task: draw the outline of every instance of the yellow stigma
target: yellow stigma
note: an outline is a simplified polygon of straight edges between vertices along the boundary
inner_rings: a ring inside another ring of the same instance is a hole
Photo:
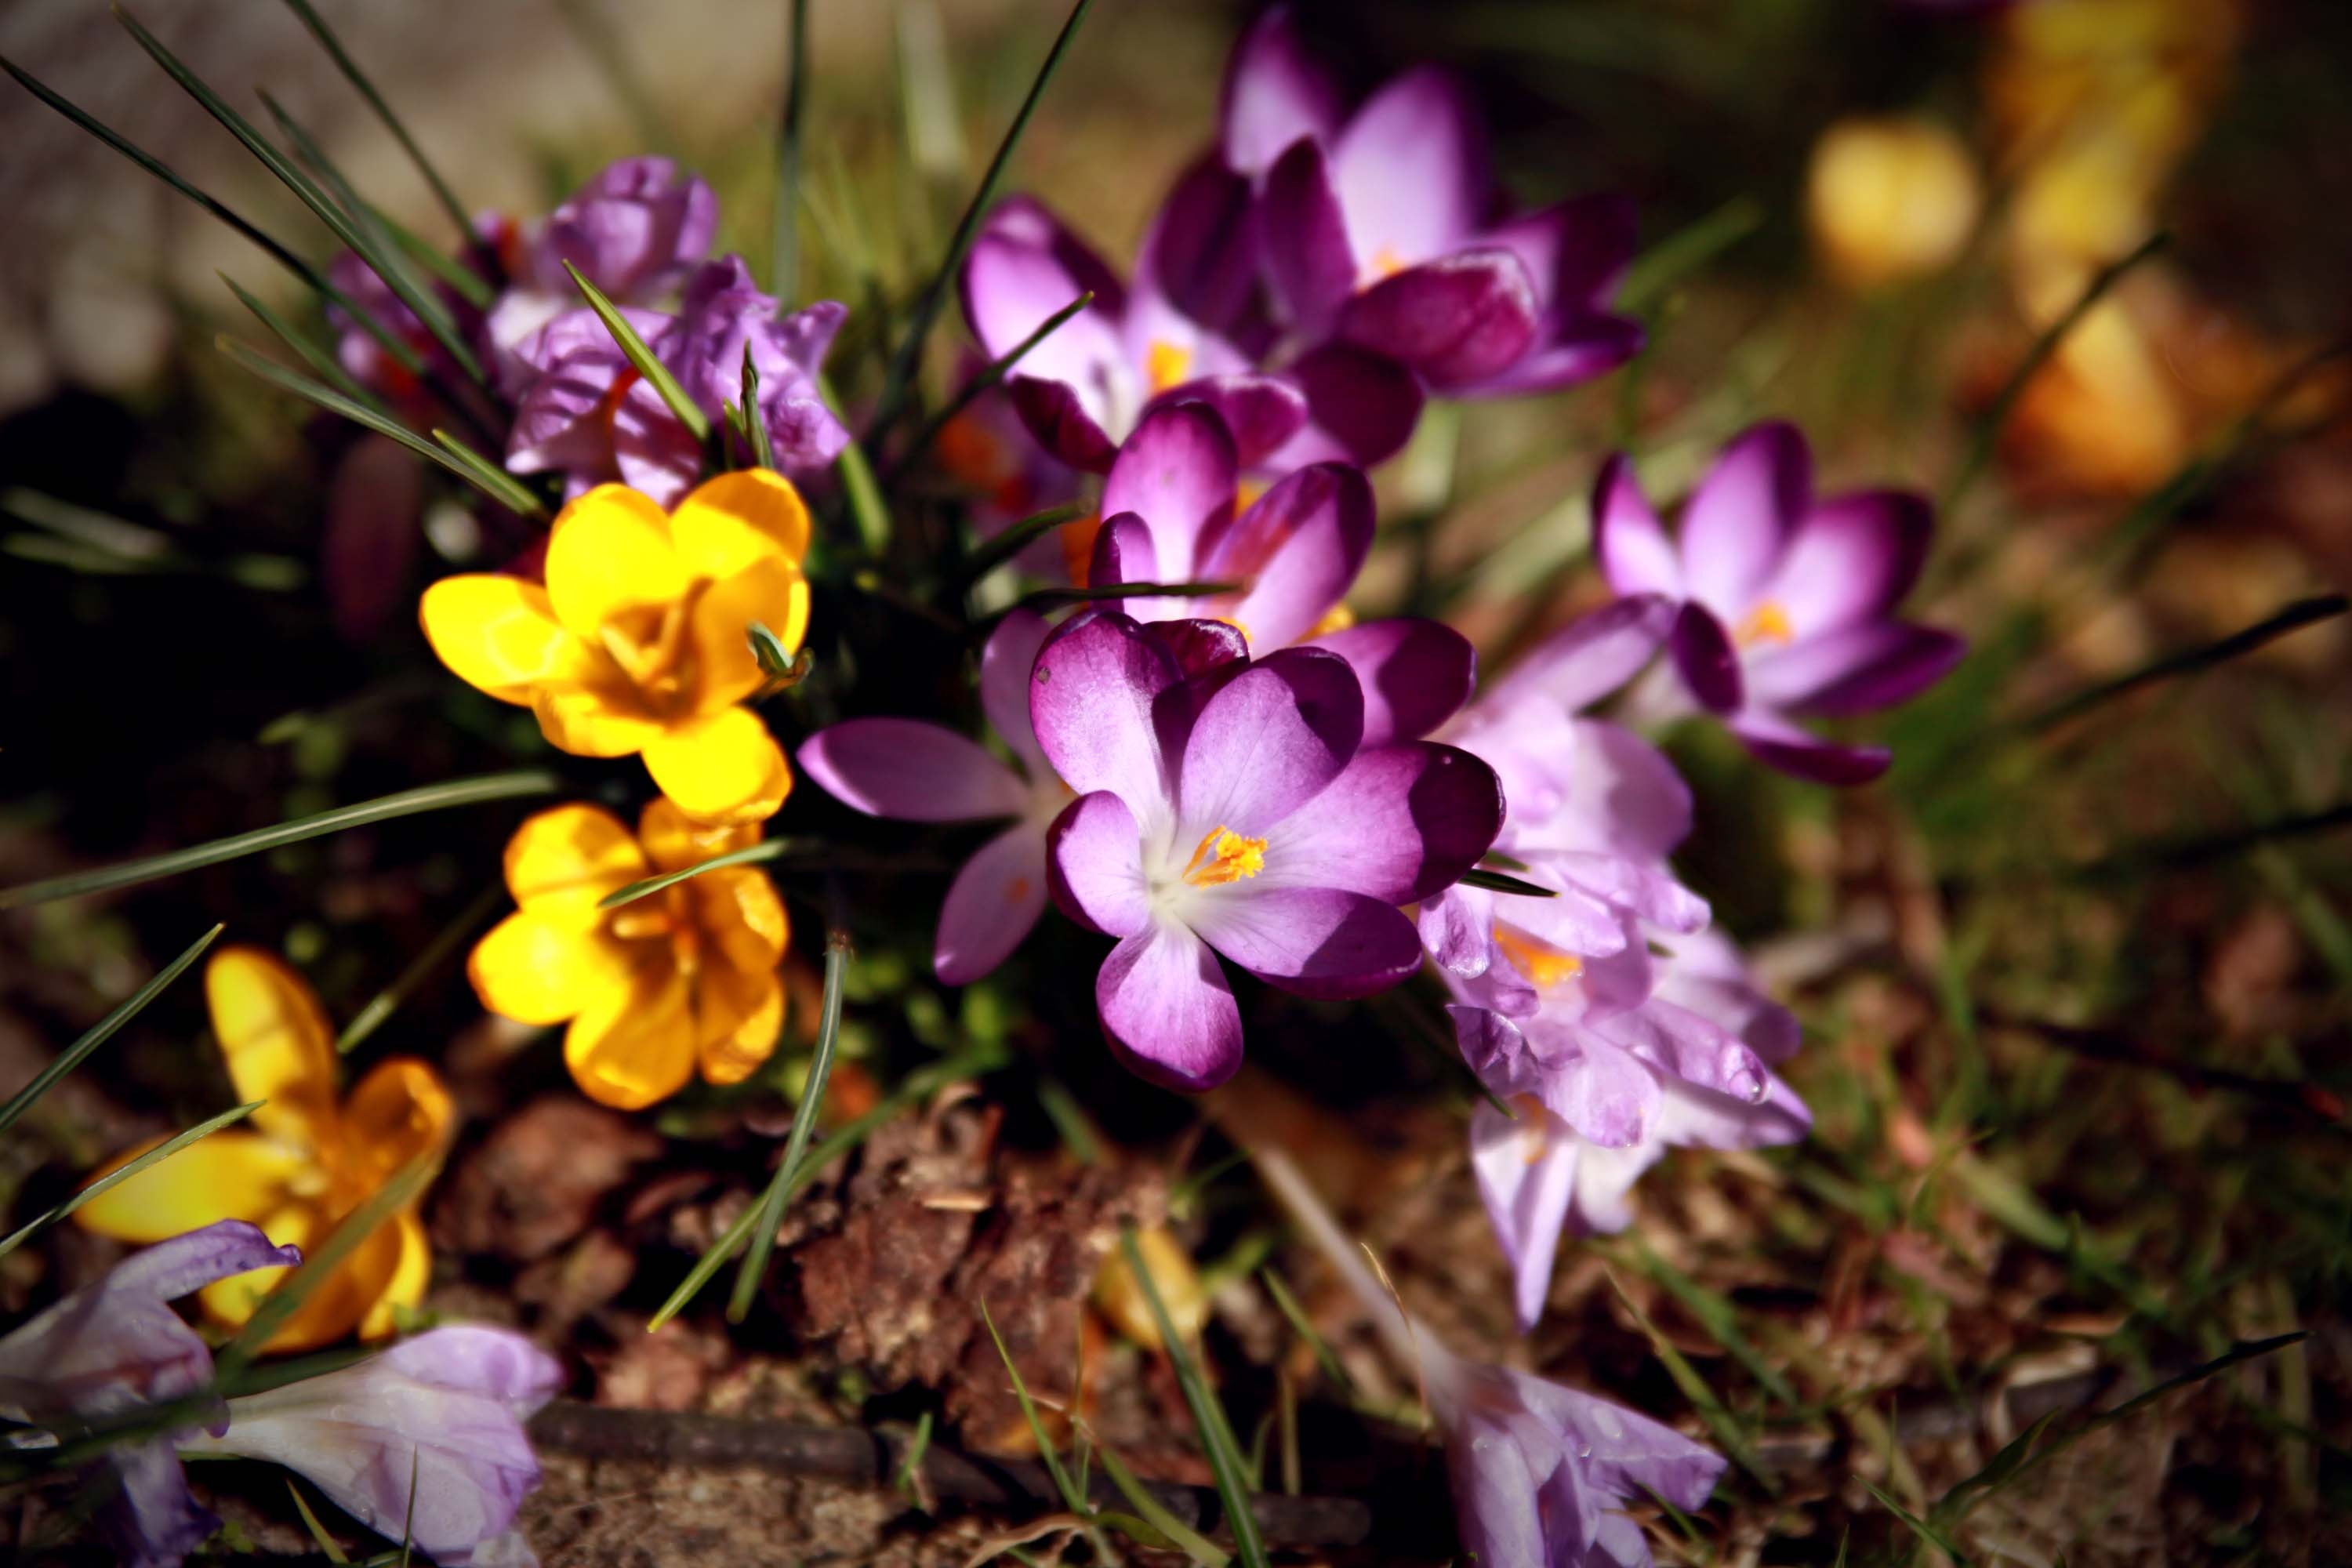
[[[1370,282],[1381,281],[1405,269],[1406,263],[1393,247],[1382,246],[1374,254],[1368,268]]]
[[[1147,356],[1147,373],[1151,393],[1157,395],[1181,384],[1187,379],[1194,353],[1190,347],[1154,338],[1149,347]]]
[[[1196,888],[1226,884],[1245,878],[1255,878],[1265,867],[1265,838],[1242,837],[1221,826],[1209,831],[1194,850],[1183,872],[1183,879]]]
[[[1355,615],[1344,602],[1333,606],[1307,634],[1307,639],[1327,636],[1350,628],[1357,624]]]
[[[1534,938],[1512,931],[1498,923],[1494,929],[1494,940],[1522,974],[1539,989],[1546,989],[1579,975],[1582,967],[1580,958],[1562,952]]]
[[[1776,601],[1768,600],[1755,608],[1735,633],[1735,642],[1743,648],[1759,644],[1788,645],[1793,638],[1793,629],[1784,608]]]

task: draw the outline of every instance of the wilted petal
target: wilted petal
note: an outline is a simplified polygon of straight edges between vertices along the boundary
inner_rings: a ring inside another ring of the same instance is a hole
[[[1534,1100],[1523,1097],[1513,1106],[1517,1120],[1484,1101],[1473,1109],[1470,1128],[1471,1162],[1481,1196],[1514,1277],[1514,1304],[1520,1331],[1530,1331],[1542,1314],[1560,1237],[1575,1188],[1580,1145],[1573,1133]]]
[[[908,821],[963,821],[1020,815],[1027,804],[1028,788],[1000,761],[970,738],[928,721],[892,718],[849,720],[817,732],[803,742],[797,755],[803,770],[835,797],[866,815]]]
[[[543,286],[559,290],[570,285],[562,264],[568,261],[607,295],[621,301],[642,300],[675,284],[707,254],[718,224],[718,199],[709,184],[662,157],[643,156],[620,160],[602,171],[550,215],[536,248],[533,271]]]
[[[942,906],[935,943],[935,971],[942,984],[961,985],[981,978],[1001,964],[1033,930],[1046,902],[1048,873],[1045,833],[1034,823],[1024,822],[989,841],[964,864],[951,883]]]
[[[1647,1137],[1658,1114],[1662,1097],[1657,1074],[1629,1052],[1588,1033],[1581,1036],[1579,1048],[1549,1065],[1541,1079],[1538,1093],[1546,1108],[1588,1142],[1608,1148],[1629,1148]]]
[[[1493,894],[1486,889],[1456,885],[1419,902],[1416,921],[1425,946],[1439,965],[1452,974],[1472,979],[1485,973],[1493,958]]]
[[[1189,1092],[1211,1088],[1231,1077],[1242,1060],[1243,1036],[1237,1005],[1212,950],[1185,927],[1162,921],[1122,940],[1105,962],[1096,983],[1098,1013],[1108,1038],[1141,1076]]]

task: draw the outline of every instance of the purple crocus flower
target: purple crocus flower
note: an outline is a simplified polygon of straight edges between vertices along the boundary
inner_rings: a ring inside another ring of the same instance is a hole
[[[1895,618],[1893,611],[1919,576],[1932,518],[1926,499],[1907,492],[1876,489],[1816,498],[1807,445],[1793,426],[1773,422],[1752,428],[1727,447],[1684,506],[1677,537],[1670,540],[1622,455],[1604,466],[1594,498],[1595,552],[1611,584],[1622,595],[1654,595],[1680,605],[1669,642],[1680,691],[1659,703],[1666,711],[1695,707],[1718,716],[1760,761],[1798,776],[1838,785],[1863,783],[1885,771],[1888,752],[1825,742],[1797,726],[1794,717],[1850,715],[1901,703],[1943,677],[1965,652],[1960,637]]]
[[[443,1565],[506,1568],[537,1561],[512,1524],[522,1499],[538,1485],[541,1472],[523,1425],[560,1388],[562,1370],[553,1358],[511,1330],[459,1324],[428,1331],[354,1365],[231,1402],[226,1432],[182,1442],[183,1451],[234,1455],[269,1461],[301,1474],[353,1518],[392,1540],[411,1539],[418,1551]]]
[[[1240,1013],[1214,953],[1278,987],[1318,997],[1360,997],[1402,981],[1420,965],[1420,941],[1398,906],[1430,897],[1459,878],[1486,851],[1501,822],[1501,798],[1492,770],[1461,751],[1423,742],[1362,747],[1365,698],[1349,662],[1322,648],[1286,648],[1253,661],[1234,628],[1210,620],[1141,624],[1125,615],[1096,611],[1075,619],[1039,653],[1032,677],[1031,714],[1040,749],[1079,797],[1054,823],[1048,841],[1055,900],[1079,923],[1119,939],[1097,978],[1097,1010],[1113,1047],[1144,1075],[1184,1089],[1221,1083],[1240,1065]]]
[[[1500,219],[1481,122],[1461,85],[1433,68],[1398,76],[1343,121],[1331,79],[1299,41],[1286,7],[1276,6],[1249,31],[1231,62],[1224,92],[1223,159],[1255,181],[1259,250],[1282,324],[1293,341],[1350,346],[1410,366],[1433,391],[1458,398],[1547,392],[1601,374],[1639,352],[1641,327],[1605,308],[1634,251],[1632,206],[1618,196],[1590,196]]]
[[[624,316],[701,410],[716,422],[741,395],[741,367],[747,342],[760,377],[760,410],[782,472],[803,477],[827,468],[849,439],[846,431],[823,402],[814,377],[846,309],[826,300],[785,316],[775,300],[757,289],[741,258],[731,255],[696,270],[674,315],[625,308]],[[667,507],[690,487],[700,471],[702,450],[650,384],[637,376],[596,314],[583,307],[555,317],[516,346],[515,356],[533,373],[520,396],[506,466],[516,473],[562,471],[572,493],[616,478]]]
[[[149,1247],[0,1338],[0,1416],[34,1426],[63,1419],[125,1417],[141,1407],[185,1398],[205,1387],[214,1374],[211,1352],[169,1303],[220,1279],[258,1268],[299,1263],[298,1248],[273,1247],[259,1228],[242,1221],[223,1221]],[[113,1469],[121,1488],[98,1516],[99,1526],[123,1562],[142,1568],[176,1563],[216,1529],[219,1522],[191,1497],[173,1447],[177,1435],[166,1433],[116,1448],[103,1462]]]
[[[963,734],[929,722],[897,718],[853,719],[812,734],[797,753],[803,770],[838,799],[870,816],[899,820],[942,822],[1014,818],[1013,823],[977,851],[954,878],[941,910],[935,946],[935,970],[943,984],[967,984],[996,968],[1030,932],[1046,905],[1048,827],[1072,798],[1041,752],[1030,722],[1030,674],[1050,628],[1035,613],[1015,609],[994,630],[982,650],[979,693],[988,722],[1019,763],[1011,767]]]

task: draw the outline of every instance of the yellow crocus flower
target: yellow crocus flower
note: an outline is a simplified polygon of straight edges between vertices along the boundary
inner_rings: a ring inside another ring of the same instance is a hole
[[[486,935],[471,954],[467,971],[486,1008],[512,1019],[542,1026],[568,1022],[565,1061],[583,1091],[601,1103],[629,1110],[652,1105],[683,1088],[697,1069],[714,1085],[740,1082],[773,1052],[785,1010],[778,968],[790,935],[784,909],[770,878],[753,867],[722,867],[608,910],[597,902],[633,881],[692,866],[761,840],[756,823],[723,829],[698,827],[666,797],[646,806],[636,837],[611,812],[575,804],[537,814],[520,826],[505,852],[505,876],[519,909]]]
[[[572,754],[609,757],[640,754],[660,790],[698,823],[736,824],[763,820],[777,811],[792,784],[785,757],[756,712],[738,705],[764,680],[746,637],[750,622],[761,622],[793,652],[805,631],[809,595],[801,567],[811,537],[808,512],[792,483],[769,470],[740,470],[703,483],[667,515],[653,500],[619,483],[599,486],[569,503],[551,524],[542,586],[507,574],[460,574],[433,584],[423,596],[420,617],[432,647],[455,674],[494,698],[532,708],[550,743]]]
[[[271,953],[234,945],[212,957],[204,977],[210,1015],[234,1088],[242,1100],[265,1101],[245,1125],[218,1131],[92,1199],[74,1217],[92,1232],[136,1245],[151,1244],[220,1220],[245,1220],[258,1226],[273,1243],[312,1250],[413,1158],[445,1148],[455,1118],[450,1097],[431,1067],[412,1058],[382,1060],[337,1104],[334,1033],[309,984]],[[354,1331],[372,1340],[393,1332],[396,1310],[420,1304],[430,1275],[431,1249],[413,1202],[375,1229],[267,1343],[271,1353],[314,1350]],[[200,1292],[205,1316],[226,1329],[242,1325],[284,1270],[269,1268],[219,1280]],[[135,1159],[151,1144],[125,1152],[109,1170]]]

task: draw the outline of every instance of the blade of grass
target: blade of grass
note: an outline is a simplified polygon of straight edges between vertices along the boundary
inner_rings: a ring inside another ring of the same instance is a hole
[[[256,246],[319,294],[345,311],[406,370],[420,376],[429,374],[429,367],[419,354],[315,267],[271,236],[179,174],[176,171],[96,119],[2,56],[0,68],[59,115],[160,181]]]
[[[745,436],[758,467],[772,471],[778,468],[771,435],[761,414],[759,402],[760,376],[753,360],[751,339],[746,337],[741,374],[741,409]]]
[[[1016,1400],[1036,1444],[1040,1457],[1069,1510],[1082,1519],[1090,1519],[1094,1511],[1084,1492],[1076,1488],[1040,1416],[1034,1402],[999,1331],[984,1300],[976,1305],[1012,1383]]]
[[[1130,1222],[1121,1226],[1120,1245],[1129,1268],[1146,1301],[1202,1439],[1239,1559],[1245,1568],[1265,1568],[1267,1556],[1251,1505],[1255,1488],[1223,1414],[1199,1367],[1178,1335],[1138,1246],[1135,1228]]]
[[[1141,583],[1087,587],[1058,587],[1037,590],[1020,599],[1013,607],[1044,610],[1072,604],[1148,597],[1207,597],[1238,591],[1242,584],[1230,582],[1182,582],[1175,583]]]
[[[0,1242],[0,1258],[5,1257],[31,1237],[65,1217],[110,1188],[251,1113],[265,1101],[254,1100],[219,1114],[185,1130],[74,1194],[64,1202],[45,1212]]]
[[[835,1060],[841,1021],[843,993],[851,950],[847,933],[837,928],[827,931],[819,1026],[805,1085],[796,1110],[782,1160],[760,1206],[761,1216],[752,1232],[728,1309],[729,1321],[740,1323],[747,1315],[773,1248],[787,1198],[822,1113],[824,1092]]]
[[[1356,1384],[1325,1338],[1318,1332],[1285,1281],[1271,1267],[1260,1269],[1260,1277],[1286,1320],[1311,1350],[1326,1378],[1350,1401],[1360,1397]]]
[[[803,124],[806,102],[807,0],[792,0],[789,21],[786,89],[778,127],[771,240],[771,292],[788,303],[796,298],[798,275],[797,217]],[[747,394],[746,409],[753,406]]]
[[[1108,1445],[1096,1447],[1107,1475],[1145,1523],[1202,1568],[1227,1568],[1233,1558],[1181,1521],[1150,1492]]]
[[[1943,1531],[1918,1517],[1884,1489],[1864,1479],[1863,1484],[1877,1500],[1914,1532],[1919,1541],[1933,1547],[1946,1555],[1952,1568],[1968,1568],[1969,1559]]]
[[[564,268],[637,374],[654,387],[674,416],[688,430],[698,443],[709,440],[709,420],[657,358],[610,299],[566,259]]]
[[[398,243],[315,138],[265,89],[257,95],[297,158],[324,187],[325,193],[392,266],[399,268],[408,287],[423,292],[428,282],[417,268],[412,249]]]
[[[598,910],[609,910],[656,893],[693,877],[728,867],[759,863],[775,858],[794,846],[793,839],[769,839],[701,861],[693,866],[629,884],[599,900]]]
[[[2326,595],[2298,600],[2250,627],[2211,643],[2164,656],[2132,671],[2058,701],[2021,721],[2020,728],[2030,734],[2049,729],[2141,687],[2213,668],[2307,626],[2333,618],[2352,610],[2352,600],[2342,595]]]
[[[1092,516],[1096,509],[1087,503],[1075,502],[1041,510],[1013,524],[984,542],[967,557],[960,580],[966,586],[977,583],[1044,535],[1070,522]]]
[[[1754,232],[1764,222],[1764,208],[1752,197],[1743,194],[1663,240],[1637,258],[1628,268],[1612,301],[1612,309],[1626,315],[1643,315],[1654,306],[1680,281]]]
[[[460,293],[475,309],[488,310],[498,298],[494,289],[469,267],[415,233],[375,205],[361,198],[360,213],[383,231],[398,248],[437,279]],[[495,253],[486,243],[477,248],[477,253],[495,259]]]
[[[215,339],[215,346],[235,363],[287,392],[394,441],[457,476],[495,501],[524,516],[544,520],[550,515],[546,505],[514,479],[445,435],[432,442],[390,418],[259,353],[251,347],[226,335]],[[457,455],[463,451],[471,463]]]
[[[1679,1271],[1636,1237],[1633,1245],[1638,1265],[1693,1312],[1712,1337],[1754,1377],[1769,1396],[1792,1410],[1801,1408],[1804,1402],[1779,1369],[1770,1363],[1739,1327],[1737,1310],[1731,1301]]]
[[[287,1482],[289,1493],[303,1524],[316,1544],[331,1563],[348,1564],[349,1557],[325,1531],[293,1479],[289,1476]]]
[[[543,769],[520,771],[427,785],[183,849],[0,890],[0,910],[86,895],[168,876],[350,828],[428,811],[555,793],[561,786],[559,776]]]
[[[1462,884],[1505,894],[1545,898],[1557,897],[1555,891],[1499,871],[1475,868],[1463,874],[1460,879]]]
[[[894,1477],[893,1488],[920,1506],[928,1508],[928,1502],[919,1484],[922,1463],[931,1439],[933,1426],[932,1412],[926,1410],[921,1413],[900,1465]]]
[[[1663,1335],[1612,1273],[1608,1274],[1612,1289],[1649,1340],[1675,1383],[1697,1410],[1726,1453],[1769,1492],[1777,1496],[1780,1489],[1778,1479],[1762,1465],[1738,1421],[1675,1345]]]
[[[1055,40],[1029,89],[957,224],[947,252],[916,307],[913,317],[888,367],[865,444],[876,452],[901,416],[927,340],[955,275],[977,232],[978,226],[1039,101],[1093,2],[1077,0]]]
[[[1096,296],[1087,290],[1049,317],[1003,357],[990,363],[970,379],[952,399],[926,423],[893,464],[887,482],[893,485],[930,446],[951,422],[982,395],[1001,384],[1024,357],[1065,323],[1090,306]]]
[[[336,357],[289,324],[278,313],[223,271],[215,274],[249,312],[346,398],[370,410],[386,422],[393,422],[391,411],[345,371]]]
[[[399,1551],[399,1568],[409,1568],[414,1535],[414,1516],[415,1508],[421,1463],[421,1445],[412,1445],[412,1469],[409,1485],[409,1492]]]
[[[845,444],[835,461],[848,507],[862,545],[869,555],[879,558],[887,547],[892,528],[889,512],[865,447],[856,441]],[[817,384],[825,405],[840,418],[842,405],[827,376],[820,374]]]
[[[471,237],[473,230],[472,216],[376,88],[344,48],[340,40],[307,0],[285,0],[326,52],[348,82],[357,90],[405,152],[461,236]]]
[[[215,942],[225,927],[217,923],[188,946],[178,957],[92,1026],[0,1107],[0,1133],[10,1128],[44,1095],[166,988]]]
[[[300,200],[343,244],[359,255],[417,318],[445,353],[469,378],[488,391],[490,385],[480,363],[466,342],[442,302],[412,284],[404,269],[383,255],[381,247],[289,158],[264,137],[123,7],[116,5],[116,19],[173,80],[236,138]]]
[[[336,1048],[339,1055],[348,1055],[388,1020],[407,995],[453,954],[505,900],[508,895],[503,881],[491,883],[424,948],[390,984],[372,997],[337,1038]]]

